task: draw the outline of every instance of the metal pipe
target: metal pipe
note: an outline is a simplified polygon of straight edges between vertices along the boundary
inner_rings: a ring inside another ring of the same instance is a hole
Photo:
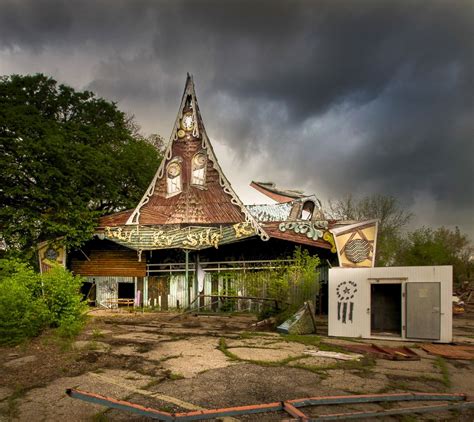
[[[68,388],[66,392],[70,397],[80,399],[88,402],[128,411],[163,421],[183,421],[200,420],[220,417],[280,411],[285,411],[300,420],[308,420],[307,416],[296,408],[300,407],[336,404],[341,405],[359,403],[392,402],[403,401],[462,401],[467,399],[465,394],[412,393],[383,394],[346,396],[316,397],[288,400],[284,402],[278,402],[214,409],[207,409],[173,414],[96,394]],[[379,411],[370,411],[323,415],[310,419],[318,421],[340,420],[375,417],[411,413],[419,413],[474,408],[474,401],[467,401],[454,404],[450,403],[438,405],[406,408],[391,409]]]
[[[163,421],[173,421],[176,419],[170,413],[150,408],[124,401],[111,398],[98,394],[81,391],[73,389],[67,389],[66,394],[73,398],[79,399],[87,402],[106,406],[110,408],[114,408],[135,413],[155,419]]]
[[[322,415],[311,419],[314,421],[323,421],[342,420],[366,418],[372,418],[376,417],[378,418],[387,416],[396,415],[416,413],[427,413],[451,410],[459,410],[471,408],[474,408],[474,401],[469,401],[453,404],[451,403],[439,405],[424,406],[420,406],[404,408],[391,409],[379,411],[373,411],[346,413],[326,415]]]

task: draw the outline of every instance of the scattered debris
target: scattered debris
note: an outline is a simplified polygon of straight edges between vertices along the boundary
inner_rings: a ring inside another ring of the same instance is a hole
[[[452,297],[453,307],[453,314],[463,314],[465,311],[465,304],[458,296],[454,296]]]
[[[252,324],[251,323],[251,327],[255,327],[270,326],[274,326],[276,323],[276,319],[272,317],[265,319]]]
[[[434,344],[425,344],[421,346],[423,350],[431,354],[441,356],[449,359],[470,360],[474,360],[474,346],[470,345],[456,345]]]
[[[414,351],[409,348],[405,346],[397,347],[380,346],[375,344],[368,345],[364,344],[345,344],[340,346],[346,349],[358,353],[369,354],[375,357],[384,359],[393,360],[420,360],[420,358]]]
[[[314,350],[310,349],[303,352],[305,353],[303,354],[307,355],[319,357],[331,358],[340,360],[344,360],[348,361],[353,360],[358,360],[364,357],[360,354],[349,354],[337,352],[330,351]]]
[[[313,307],[310,302],[305,302],[303,306],[291,317],[279,326],[277,327],[277,331],[281,333],[288,334],[310,334],[315,333],[317,328],[316,323],[315,315]]]

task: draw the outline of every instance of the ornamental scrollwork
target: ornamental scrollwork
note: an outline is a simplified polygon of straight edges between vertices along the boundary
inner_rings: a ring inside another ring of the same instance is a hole
[[[125,230],[121,227],[116,227],[118,228],[113,229],[110,227],[105,227],[105,233],[106,237],[110,238],[114,238],[125,242],[130,242],[132,237],[134,234],[138,234],[138,230],[136,229],[129,230]]]
[[[157,246],[161,248],[168,247],[172,245],[176,236],[177,235],[167,235],[163,230],[159,230],[152,233],[152,242],[154,246]]]
[[[279,224],[279,229],[282,233],[288,230],[291,230],[299,234],[305,234],[309,239],[317,240],[323,237],[323,231],[317,228],[310,222],[283,222]]]
[[[336,253],[336,247],[334,237],[330,232],[326,231],[323,236],[323,240],[324,240],[331,244],[331,251],[332,253]]]
[[[255,234],[255,230],[249,222],[244,222],[242,223],[238,223],[233,225],[233,228],[235,233],[235,237],[238,238],[249,236]]]
[[[223,237],[221,233],[210,228],[196,232],[192,232],[188,233],[188,234],[183,242],[183,246],[185,246],[193,248],[203,246],[213,246],[216,248],[218,248],[219,243]]]

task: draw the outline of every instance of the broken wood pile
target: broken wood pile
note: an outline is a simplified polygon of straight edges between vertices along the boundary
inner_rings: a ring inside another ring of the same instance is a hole
[[[381,346],[374,344],[345,344],[340,346],[347,350],[358,353],[368,354],[374,357],[389,360],[420,360],[420,358],[414,351],[407,347],[403,346],[399,347],[395,347]]]

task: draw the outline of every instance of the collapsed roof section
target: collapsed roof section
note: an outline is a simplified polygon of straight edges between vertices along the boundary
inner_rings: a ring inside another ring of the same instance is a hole
[[[281,189],[276,186],[274,182],[264,182],[252,181],[250,186],[262,193],[268,197],[280,203],[289,202],[293,201],[294,199],[303,198],[306,196],[302,191],[289,189]]]

